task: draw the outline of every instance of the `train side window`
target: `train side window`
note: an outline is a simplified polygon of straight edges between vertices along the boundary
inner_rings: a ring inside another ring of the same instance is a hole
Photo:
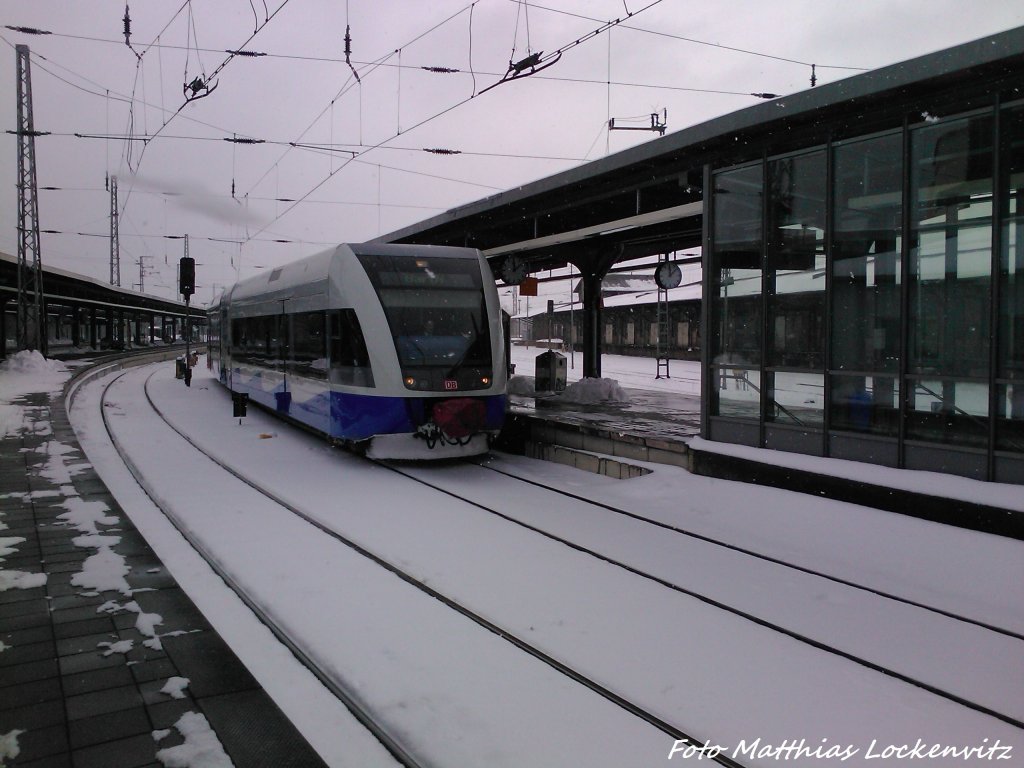
[[[236,362],[241,362],[246,360],[248,354],[247,345],[247,333],[246,320],[242,319],[236,319],[231,322],[231,355]]]
[[[350,309],[332,310],[329,314],[330,337],[329,341],[330,381],[336,384],[367,387],[374,387],[374,381],[367,348],[355,310]]]
[[[288,370],[298,375],[314,378],[327,378],[327,365],[326,318],[324,312],[295,313],[290,316],[292,325],[292,337]]]

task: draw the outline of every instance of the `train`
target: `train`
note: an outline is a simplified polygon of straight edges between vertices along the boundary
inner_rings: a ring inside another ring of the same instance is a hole
[[[425,459],[467,456],[486,452],[502,428],[507,408],[508,355],[496,283],[484,257],[477,249],[441,246],[366,243],[343,244],[238,282],[210,306],[208,318],[208,355],[215,377],[232,392],[370,458]]]

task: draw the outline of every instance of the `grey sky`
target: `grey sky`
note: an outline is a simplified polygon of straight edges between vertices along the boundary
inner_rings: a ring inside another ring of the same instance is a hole
[[[321,249],[328,243],[368,239],[460,205],[657,137],[653,132],[606,131],[608,117],[649,124],[649,114],[667,109],[669,132],[756,103],[750,92],[792,93],[809,87],[812,62],[820,84],[1024,24],[1024,5],[1017,0],[840,3],[814,0],[711,2],[665,0],[639,13],[651,0],[548,0],[528,6],[514,0],[346,0],[289,0],[244,48],[271,55],[230,59],[216,78],[216,91],[181,108],[185,80],[210,75],[283,0],[136,0],[130,4],[132,42],[143,62],[123,43],[124,1],[0,0],[0,24],[48,29],[48,37],[0,29],[7,64],[0,73],[0,97],[5,131],[15,127],[15,43],[31,46],[35,129],[53,133],[36,141],[38,184],[61,189],[39,191],[42,228],[99,235],[46,234],[41,241],[44,263],[106,280],[109,272],[109,195],[103,187],[107,173],[119,177],[122,286],[138,284],[140,256],[147,269],[145,292],[172,297],[182,242],[164,237],[190,234],[190,252],[198,261],[198,302],[209,302],[214,287]],[[550,54],[627,12],[635,17],[568,50],[550,69],[479,94],[529,51]],[[0,250],[17,253],[15,221],[15,138],[8,134],[0,154]],[[356,85],[343,58],[346,21],[352,31],[352,61],[362,81]],[[147,144],[72,135],[152,136]],[[235,135],[268,142],[249,146],[223,141]],[[289,148],[288,142],[335,146],[336,150]],[[459,149],[459,155],[428,154],[423,148]],[[435,73],[421,67],[458,68],[458,73]]]

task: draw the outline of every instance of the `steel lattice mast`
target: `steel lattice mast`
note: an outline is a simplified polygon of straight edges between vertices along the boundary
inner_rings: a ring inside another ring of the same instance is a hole
[[[117,176],[110,176],[110,285],[121,286],[119,246],[119,222],[118,199]]]
[[[16,46],[17,68],[17,150],[18,180],[17,184],[18,206],[17,216],[18,242],[18,292],[17,345],[20,350],[36,349],[45,355],[47,338],[43,305],[43,290],[34,137],[41,134],[35,131],[33,118],[29,50],[27,45],[20,44]]]

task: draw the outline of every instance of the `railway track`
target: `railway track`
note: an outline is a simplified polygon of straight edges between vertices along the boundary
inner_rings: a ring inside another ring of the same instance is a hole
[[[385,748],[405,768],[426,768],[374,714],[371,709],[363,704],[357,694],[314,661],[271,612],[250,596],[231,574],[181,520],[172,507],[152,487],[123,446],[111,425],[107,410],[107,397],[110,389],[129,372],[124,370],[104,386],[100,401],[103,424],[111,443],[137,483],[159,510],[208,565],[293,655],[320,681]],[[257,486],[239,477],[245,482],[258,490]],[[208,458],[224,466],[205,453]]]
[[[915,686],[960,705],[1000,720],[1017,728],[1024,729],[1024,721],[912,676],[824,642],[685,586],[662,577],[533,524],[524,521],[495,507],[461,495],[440,483],[426,480],[422,475],[391,462],[366,459],[408,479],[470,505],[484,512],[640,577],[813,647]],[[476,460],[463,460],[467,464],[472,464],[520,482],[544,489],[556,496],[591,505],[635,521],[732,551],[804,574],[820,578],[885,599],[983,629],[1022,642],[1020,652],[1024,654],[1024,636],[1012,631],[849,581],[655,520],[557,488],[489,467]]]
[[[436,588],[425,582],[431,581],[405,567],[405,558],[391,562],[368,549],[372,544],[363,545],[326,525],[302,507],[276,496],[274,492],[210,455],[162,413],[149,391],[151,376],[146,381],[146,396],[153,411],[171,429],[217,465],[311,526],[450,609],[524,652],[681,743],[699,745],[713,742],[682,730],[658,714],[616,693],[615,682],[603,684],[574,669],[564,653],[552,652],[526,640],[521,625],[515,633],[502,626],[500,618],[488,618]],[[510,523],[590,558],[701,602],[712,608],[800,642],[818,650],[856,663],[986,716],[993,717],[1016,729],[1024,728],[1019,719],[931,684],[799,633],[786,626],[752,614],[723,601],[619,560],[565,536],[559,536],[518,520],[496,507],[481,503],[438,482],[427,482],[407,467],[371,462],[389,472],[396,472],[423,487]],[[690,531],[686,531],[598,502],[503,472],[509,482],[529,483],[562,500],[590,504],[622,517],[629,523],[659,530],[671,529],[674,535],[776,566],[782,566],[811,577],[827,579],[846,588],[856,589],[879,599],[899,602],[911,609],[928,611],[943,619],[960,622],[1017,641],[1020,637],[1012,632],[988,627],[982,622],[883,593],[754,552]],[[724,765],[738,765],[727,754],[715,755],[715,761]],[[444,473],[428,473],[442,478]],[[494,469],[486,466],[481,471]]]
[[[631,511],[504,471],[477,460],[467,459],[465,463],[472,464],[486,470],[575,501],[581,502],[674,534],[699,541],[761,561],[781,566],[790,570],[823,579],[898,603],[917,608],[1024,642],[1024,634],[980,620],[846,579],[753,550],[685,528],[659,521]]]
[[[154,401],[148,387],[154,374],[147,377],[144,387],[147,403],[166,425],[208,460],[299,519],[467,619],[571,680],[662,732],[680,745],[693,745],[698,752],[701,745],[712,743],[707,739],[696,736],[672,724],[555,657],[518,635],[430,586],[423,580],[320,521],[307,511],[288,501],[205,450],[189,436],[172,423]],[[136,481],[171,523],[210,566],[271,631],[346,707],[384,746],[401,765],[411,768],[425,765],[415,754],[413,749],[394,733],[351,688],[324,669],[310,656],[268,609],[250,595],[178,517],[173,508],[154,491],[119,441],[106,412],[107,393],[124,375],[124,371],[106,384],[101,397],[104,424],[111,442]],[[703,758],[731,768],[744,768],[742,764],[723,753],[713,750],[703,753]]]

